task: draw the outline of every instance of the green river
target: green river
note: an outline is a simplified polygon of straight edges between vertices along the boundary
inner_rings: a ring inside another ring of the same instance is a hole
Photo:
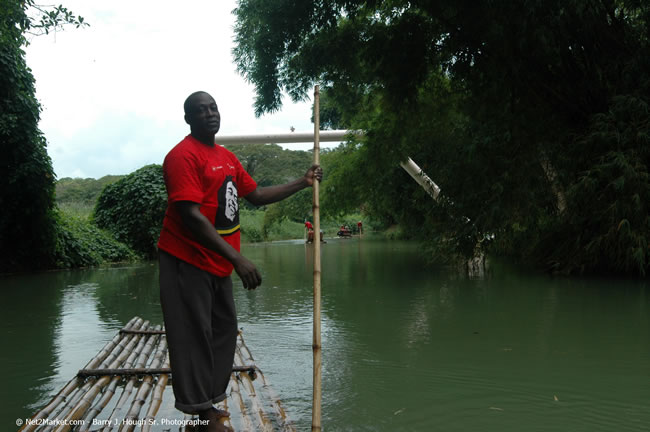
[[[650,302],[645,281],[557,278],[520,271],[499,263],[491,263],[485,275],[469,277],[453,269],[426,266],[415,243],[353,238],[328,240],[322,247],[323,430],[336,431],[650,431]],[[0,370],[4,373],[0,398],[0,431],[16,430],[16,419],[30,417],[69,380],[136,314],[157,324],[162,322],[158,296],[158,263],[148,262],[128,266],[0,277],[0,318],[3,338]],[[250,350],[299,431],[309,430],[311,423],[312,377],[312,246],[292,241],[243,246],[244,252],[262,271],[264,282],[256,291],[247,292],[235,276],[235,293],[241,327]]]

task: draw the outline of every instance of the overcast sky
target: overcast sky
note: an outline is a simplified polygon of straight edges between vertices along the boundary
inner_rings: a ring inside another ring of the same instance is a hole
[[[255,119],[253,107],[254,97],[253,87],[237,74],[232,55],[235,0],[187,0],[183,1],[119,0],[61,0],[66,7],[86,20],[91,27],[77,29],[70,27],[53,35],[34,37],[27,49],[27,62],[36,80],[36,94],[43,107],[40,126],[48,141],[48,149],[57,177],[101,177],[108,174],[127,174],[147,164],[161,163],[166,153],[190,131],[184,122],[182,106],[186,97],[194,91],[204,90],[216,98],[222,117],[220,134],[289,133],[292,126],[299,132],[313,132],[311,117],[311,101],[295,104],[287,97],[282,111]],[[312,146],[291,144],[290,149],[306,149]]]

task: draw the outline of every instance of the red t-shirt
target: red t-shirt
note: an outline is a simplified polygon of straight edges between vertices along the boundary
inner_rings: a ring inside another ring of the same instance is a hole
[[[305,227],[308,229],[313,229],[313,226],[311,222],[310,221],[306,221],[305,223]]]
[[[233,153],[217,144],[211,148],[189,135],[166,155],[163,165],[164,178],[168,196],[168,204],[158,245],[160,249],[199,268],[221,277],[231,275],[233,268],[232,264],[217,253],[202,246],[194,240],[192,234],[183,226],[180,215],[173,203],[180,201],[190,201],[201,204],[200,210],[214,226],[223,239],[238,251],[240,250],[240,233],[238,197],[243,197],[256,189],[257,184],[244,169],[239,161]]]

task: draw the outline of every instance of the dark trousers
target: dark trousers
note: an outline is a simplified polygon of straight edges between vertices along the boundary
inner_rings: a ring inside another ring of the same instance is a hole
[[[226,398],[226,391],[232,369],[238,331],[235,305],[232,292],[232,281],[230,277],[221,278],[186,263],[161,250],[159,254],[160,270],[160,295],[167,338],[172,376],[172,384],[176,400],[175,407],[185,413],[194,414],[207,409]]]

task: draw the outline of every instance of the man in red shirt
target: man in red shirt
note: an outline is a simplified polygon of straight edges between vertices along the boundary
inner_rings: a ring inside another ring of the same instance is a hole
[[[215,143],[215,136],[220,127],[220,115],[215,100],[206,92],[197,92],[190,95],[184,103],[185,120],[190,126],[191,133],[171,150],[164,160],[163,169],[168,196],[168,205],[159,242],[161,304],[163,311],[173,377],[172,381],[177,408],[185,413],[198,414],[200,419],[209,421],[208,431],[227,430],[217,419],[230,414],[215,408],[214,404],[226,398],[226,390],[232,369],[238,328],[230,275],[233,270],[239,275],[246,289],[254,289],[262,283],[261,275],[253,263],[240,254],[240,234],[238,197],[243,197],[255,205],[264,205],[279,201],[322,179],[322,169],[314,164],[303,177],[283,185],[260,188],[244,169],[234,154]]]

